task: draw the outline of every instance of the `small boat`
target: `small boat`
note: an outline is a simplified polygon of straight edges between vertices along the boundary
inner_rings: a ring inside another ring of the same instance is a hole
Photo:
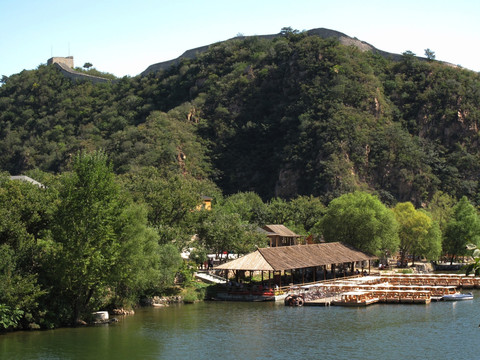
[[[332,301],[332,305],[343,306],[367,306],[379,302],[379,298],[373,296],[372,292],[366,291],[352,291],[341,294],[341,299]]]
[[[471,293],[465,293],[467,294],[459,293],[454,293],[456,294],[451,294],[443,295],[442,299],[445,301],[449,301],[468,300],[473,300],[473,294]]]

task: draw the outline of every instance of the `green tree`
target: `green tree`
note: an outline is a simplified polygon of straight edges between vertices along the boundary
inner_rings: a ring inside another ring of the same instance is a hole
[[[164,244],[175,241],[178,248],[184,247],[190,239],[194,231],[195,224],[203,215],[201,211],[192,211],[202,204],[202,195],[217,197],[220,193],[213,184],[207,181],[199,180],[189,176],[172,173],[165,174],[153,167],[145,167],[125,175],[122,179],[125,187],[130,191],[136,201],[145,203],[148,209],[148,220],[151,226],[157,229],[160,236],[160,243]]]
[[[251,224],[264,225],[267,217],[267,207],[259,196],[253,192],[242,192],[228,196],[221,205],[226,212],[240,215],[241,220]]]
[[[225,253],[245,254],[254,250],[258,247],[265,247],[268,239],[261,233],[257,231],[256,225],[248,224],[242,222],[238,214],[228,213],[221,209],[214,209],[209,213],[207,218],[198,226],[198,235],[200,243],[205,249],[218,255]]]
[[[56,304],[58,313],[62,320],[73,324],[103,303],[106,292],[119,284],[125,284],[125,277],[120,275],[124,272],[131,277],[130,267],[138,270],[145,267],[138,266],[139,257],[135,252],[132,256],[129,250],[137,246],[141,247],[140,254],[145,255],[149,252],[156,253],[155,249],[144,248],[142,242],[146,231],[144,229],[145,223],[138,225],[139,222],[146,218],[138,213],[129,213],[130,202],[122,196],[105,153],[99,151],[91,153],[80,153],[75,156],[72,173],[64,175],[59,197],[60,201],[56,215],[53,231],[53,238],[59,246],[52,256],[50,278],[53,288],[51,295],[52,302]],[[134,256],[137,261],[130,261]],[[150,233],[147,238],[153,239]],[[127,260],[121,257],[127,255]]]
[[[431,50],[428,48],[426,49],[425,50],[425,54],[426,58],[430,61],[435,60],[435,52]]]
[[[208,259],[207,255],[207,251],[203,248],[199,246],[199,247],[194,248],[190,251],[189,258],[192,261],[198,266],[200,266],[204,264]]]
[[[44,310],[40,303],[49,286],[41,283],[43,270],[43,251],[41,245],[45,239],[49,239],[49,230],[55,205],[55,190],[51,187],[43,188],[25,181],[11,180],[5,174],[0,174],[0,303],[6,306],[12,311],[22,315],[15,325],[19,327],[36,326],[43,320],[40,314]]]
[[[448,221],[444,235],[443,249],[451,258],[452,264],[454,259],[457,256],[467,255],[468,251],[466,247],[469,244],[480,245],[480,219],[477,211],[469,201],[467,197],[463,196],[458,203],[454,206],[452,218]]]
[[[39,298],[47,292],[42,290],[37,282],[37,275],[26,272],[20,265],[12,248],[6,244],[0,244],[0,331],[10,327],[14,328],[19,327],[22,319],[25,326],[33,323],[39,320],[37,311],[39,304]]]
[[[384,256],[386,251],[392,253],[396,251],[399,243],[397,230],[398,224],[392,211],[384,206],[377,197],[364,192],[356,192],[343,195],[333,200],[328,206],[325,214],[320,222],[320,226],[325,240],[329,242],[339,241],[347,243],[361,250],[380,256]]]
[[[427,209],[431,216],[434,221],[438,222],[441,231],[444,233],[446,226],[452,215],[454,204],[455,206],[455,199],[448,194],[441,191],[437,191],[433,196],[431,200],[428,204]]]
[[[180,269],[183,263],[180,253],[176,247],[172,244],[165,244],[161,245],[159,253],[159,271],[160,277],[157,286],[157,290],[161,292],[170,287],[174,284],[175,277],[177,273]]]
[[[416,255],[423,256],[428,260],[438,260],[442,253],[442,232],[439,223],[432,218],[431,225],[425,237],[419,242],[415,245],[413,253]],[[426,216],[430,216],[427,212]],[[423,211],[422,209],[418,211]]]
[[[289,26],[290,27],[283,27],[280,32],[281,35],[288,37],[294,35],[299,34],[299,30],[293,28]]]
[[[93,66],[90,62],[86,62],[83,66],[84,68],[88,70],[89,68]]]
[[[18,309],[14,309],[12,310],[9,306],[0,303],[0,332],[4,331],[10,328],[14,328],[18,325],[19,321],[23,315],[24,313],[22,310]]]
[[[396,204],[393,210],[396,218],[399,224],[399,236],[400,240],[399,249],[401,257],[401,264],[405,264],[407,255],[418,255],[439,256],[441,249],[441,240],[439,228],[426,213],[415,209],[412,203],[408,202]]]
[[[179,267],[180,255],[178,250],[167,257],[163,256],[164,252],[162,247],[158,243],[159,237],[154,228],[148,226],[147,211],[144,206],[126,201],[123,210],[117,220],[115,225],[119,249],[115,264],[111,269],[111,287],[114,292],[114,296],[111,302],[114,307],[130,307],[138,303],[140,297],[147,294],[152,295],[160,293],[167,287],[173,285],[173,278]],[[174,267],[165,265],[170,263],[178,264]],[[166,284],[166,279],[170,281]]]
[[[326,212],[326,208],[325,206],[318,197],[310,196],[299,196],[289,201],[289,207],[291,212],[292,218],[292,222],[304,228],[306,233],[310,233],[314,227],[316,223],[318,223]]]
[[[285,199],[279,197],[275,197],[270,200],[267,205],[268,207],[267,223],[272,224],[285,224],[291,221],[292,217],[288,203]]]

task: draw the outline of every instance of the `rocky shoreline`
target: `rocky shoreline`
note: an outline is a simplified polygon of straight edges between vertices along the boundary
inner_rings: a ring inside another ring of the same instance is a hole
[[[155,296],[152,298],[147,299],[142,302],[142,305],[147,306],[160,307],[164,307],[168,306],[172,304],[176,304],[183,303],[183,298],[180,296],[175,296],[165,297]]]
[[[83,320],[78,320],[76,323],[77,326],[98,325],[115,323],[119,321],[118,319],[114,317],[110,318],[109,316],[126,316],[135,314],[135,310],[131,309],[120,308],[116,308],[107,312],[108,311],[99,311],[93,314],[95,316],[95,320],[91,322],[87,322]],[[154,297],[143,300],[140,305],[142,306],[163,307],[167,307],[173,304],[178,304],[183,303],[183,298],[180,296],[174,296],[166,297],[154,296]]]

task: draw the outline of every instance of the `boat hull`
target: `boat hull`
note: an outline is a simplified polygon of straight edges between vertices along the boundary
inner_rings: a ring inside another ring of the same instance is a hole
[[[346,301],[347,302],[337,301],[332,301],[331,304],[337,306],[355,307],[359,307],[366,306],[379,302],[379,299],[377,298],[373,298],[367,300],[355,302],[354,301],[350,302]]]
[[[441,298],[445,301],[458,301],[469,300],[473,300],[473,295],[471,294],[454,294],[452,295],[445,295]]]

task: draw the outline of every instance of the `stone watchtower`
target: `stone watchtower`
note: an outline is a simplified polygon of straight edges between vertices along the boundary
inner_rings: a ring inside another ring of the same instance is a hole
[[[53,57],[47,60],[47,65],[51,65],[56,63],[65,65],[68,67],[73,69],[74,65],[74,60],[73,56],[70,56],[66,57]]]
[[[47,65],[53,65],[60,70],[63,75],[68,78],[74,80],[78,80],[82,81],[85,80],[90,81],[94,83],[103,83],[111,81],[109,79],[91,75],[80,72],[74,71],[74,60],[72,55],[67,57],[53,57],[47,60]]]

